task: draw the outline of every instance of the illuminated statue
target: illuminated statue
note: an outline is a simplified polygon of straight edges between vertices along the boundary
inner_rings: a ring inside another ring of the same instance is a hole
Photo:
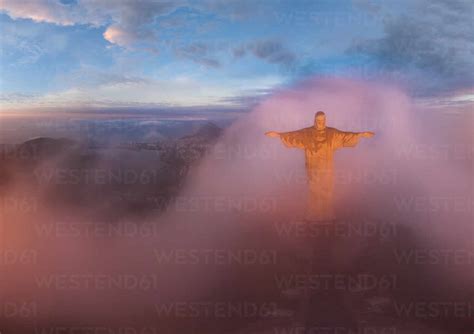
[[[360,137],[369,138],[374,136],[374,132],[346,132],[330,127],[326,127],[326,117],[324,112],[318,111],[315,115],[314,126],[305,128],[295,131],[280,133],[274,131],[266,132],[265,135],[272,137],[279,137],[286,146],[290,148],[300,148],[305,150],[305,164],[310,191],[307,207],[307,218],[313,220],[329,220],[334,219],[333,206],[333,192],[334,188],[333,165],[333,156],[336,149],[344,147],[354,147],[358,142]]]

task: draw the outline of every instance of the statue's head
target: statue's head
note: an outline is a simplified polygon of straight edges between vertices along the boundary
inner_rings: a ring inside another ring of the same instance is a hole
[[[324,112],[320,111],[319,111],[315,114],[314,123],[314,127],[318,130],[324,130],[326,126],[326,117]]]

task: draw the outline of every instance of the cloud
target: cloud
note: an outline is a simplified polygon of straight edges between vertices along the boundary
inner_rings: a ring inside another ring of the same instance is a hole
[[[221,17],[228,18],[235,21],[248,19],[259,14],[268,14],[269,10],[273,8],[274,4],[272,3],[244,0],[203,0],[193,5],[197,8],[206,12],[211,12],[216,14]]]
[[[53,104],[64,105],[76,105],[109,107],[130,106],[200,106],[219,103],[221,98],[233,94],[230,89],[216,85],[206,84],[187,78],[176,78],[171,80],[157,80],[149,82],[139,82],[135,83],[127,82],[108,83],[93,88],[87,87],[79,88],[74,88],[61,92],[44,96],[43,100]]]
[[[2,54],[2,65],[4,70],[28,66],[36,63],[41,60],[51,56],[56,57],[64,51],[68,46],[73,37],[65,32],[57,31],[53,26],[47,25],[36,25],[24,20],[22,21],[3,20],[1,26],[2,38],[1,36],[0,46]],[[3,72],[4,80],[7,75],[5,71]],[[70,53],[68,57],[73,57]],[[57,57],[54,61],[58,61]]]
[[[168,79],[155,80],[124,76],[119,74],[107,73],[92,69],[84,68],[77,71],[77,76],[83,76],[84,84],[73,75],[72,81],[79,84],[63,90],[40,95],[8,94],[0,97],[0,101],[5,109],[63,108],[66,110],[85,107],[99,108],[130,107],[210,107],[214,106],[227,107],[245,107],[254,102],[249,96],[252,92],[259,95],[279,85],[282,81],[277,77],[263,77],[249,78],[244,89],[239,82],[224,85],[219,82],[206,82],[190,77],[176,77]]]
[[[105,70],[93,66],[81,65],[80,68],[58,75],[58,81],[61,87],[97,87],[103,85],[125,84],[123,85],[145,84],[152,83],[151,79],[141,77],[136,75],[126,74],[121,71]]]
[[[236,96],[226,97],[220,100],[221,102],[227,104],[243,106],[247,106],[252,108],[256,106],[267,98],[278,89],[262,89],[261,91],[257,90],[250,92],[246,95],[245,94]]]
[[[373,56],[379,60],[389,68],[396,68],[413,65],[419,68],[443,74],[449,74],[455,70],[452,57],[456,51],[451,48],[445,49],[439,38],[434,37],[432,28],[421,23],[405,18],[401,18],[388,23],[385,27],[385,36],[381,39],[366,41],[361,43],[356,46],[355,50],[363,52]]]
[[[256,57],[263,59],[271,63],[287,65],[291,65],[295,60],[295,55],[284,47],[280,42],[269,40],[257,42],[249,45],[248,48]]]
[[[437,1],[417,1],[418,6],[407,10],[405,14],[386,21],[384,27],[385,34],[380,38],[361,41],[357,42],[348,49],[348,53],[358,53],[374,59],[379,67],[388,71],[402,71],[407,81],[411,83],[412,88],[422,95],[428,92],[433,93],[443,91],[447,89],[454,90],[464,86],[473,86],[474,80],[472,74],[474,70],[474,36],[472,30],[472,12],[474,8],[472,2],[457,0],[447,2]]]
[[[111,43],[116,44],[120,46],[126,47],[131,46],[138,41],[144,41],[148,40],[153,41],[155,34],[149,30],[141,31],[137,29],[125,29],[120,26],[111,25],[113,26],[109,26],[103,34],[104,39],[105,39]]]
[[[199,64],[209,67],[217,68],[221,65],[219,61],[210,55],[211,51],[216,51],[216,47],[210,45],[205,43],[200,42],[196,42],[186,46],[175,47],[175,53],[180,57],[184,58],[189,59]]]
[[[93,0],[79,0],[75,2],[62,2],[50,0],[20,1],[12,0],[1,0],[0,9],[14,19],[30,19],[36,22],[43,22],[66,26],[82,24],[98,27],[107,27],[103,35],[105,39],[114,44],[125,47],[130,47],[137,43],[148,42],[155,40],[155,29],[153,25],[157,17],[167,15],[183,5],[183,1],[156,1],[138,0],[134,1],[122,0],[109,1]]]
[[[0,9],[9,15],[11,18],[16,19],[20,18],[25,19],[30,19],[36,22],[44,22],[67,26],[69,25],[73,25],[79,22],[79,18],[75,16],[75,12],[71,12],[69,7],[57,1],[45,0],[26,1],[8,0],[0,0]]]
[[[168,15],[179,7],[183,3],[180,1],[148,1],[144,0],[132,1],[115,1],[111,7],[110,2],[94,0],[83,0],[83,4],[85,5],[89,12],[96,11],[106,14],[112,20],[113,24],[108,26],[103,35],[105,39],[112,43],[125,47],[132,46],[136,43],[154,41],[156,40],[155,28],[153,25],[157,17]]]
[[[233,53],[234,57],[239,58],[243,57],[248,53],[250,53],[256,57],[265,61],[269,63],[281,65],[285,67],[289,67],[295,64],[297,58],[295,54],[289,50],[279,41],[271,39],[266,40],[261,40],[241,45],[233,49]]]
[[[233,54],[235,58],[240,58],[244,56],[245,56],[246,52],[246,47],[244,44],[233,49]]]
[[[12,105],[19,104],[28,103],[33,100],[34,100],[41,96],[36,94],[16,93],[8,93],[0,92],[0,104],[1,102],[3,106],[8,104]]]
[[[169,15],[179,8],[186,7],[202,13],[213,13],[219,16],[232,19],[240,19],[256,13],[263,6],[247,1],[233,0],[229,1],[211,0],[196,3],[188,0],[162,0],[158,1],[144,0],[116,0],[112,1],[94,0],[61,1],[57,0],[0,0],[0,10],[14,19],[29,19],[34,21],[54,24],[64,26],[69,26],[78,24],[89,25],[96,27],[105,27],[103,37],[111,43],[124,47],[131,48],[135,45],[145,43],[152,44],[157,42],[157,32],[160,27],[157,22],[157,18],[163,18],[163,28],[169,27],[169,21],[175,25],[189,25],[188,19],[166,21]],[[216,66],[217,61],[210,59],[194,60],[209,66]],[[197,29],[203,28],[200,25]]]

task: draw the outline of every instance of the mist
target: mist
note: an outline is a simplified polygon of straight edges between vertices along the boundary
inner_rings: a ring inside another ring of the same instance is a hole
[[[312,78],[274,94],[234,121],[207,153],[190,171],[179,190],[160,212],[147,206],[117,207],[107,201],[118,189],[111,184],[94,182],[95,196],[83,199],[85,181],[41,184],[38,174],[18,176],[14,164],[8,171],[8,182],[2,183],[1,259],[7,271],[0,282],[0,295],[5,302],[2,312],[6,334],[19,329],[24,333],[58,333],[76,329],[76,333],[98,332],[101,327],[104,333],[227,333],[263,333],[264,329],[295,328],[291,315],[296,312],[275,281],[276,274],[300,270],[294,267],[316,240],[307,236],[318,227],[302,221],[307,190],[302,149],[288,149],[277,139],[264,136],[265,131],[291,131],[312,125],[315,112],[321,110],[326,113],[327,125],[345,131],[374,131],[373,139],[362,139],[355,148],[342,149],[335,153],[337,223],[342,229],[329,260],[343,273],[371,273],[375,278],[390,274],[397,278],[398,285],[370,290],[370,296],[347,297],[343,303],[355,319],[362,320],[359,307],[363,299],[384,298],[383,307],[388,308],[415,300],[438,302],[471,302],[466,297],[472,290],[473,143],[472,111],[465,107],[427,108],[415,104],[403,88],[379,82],[370,83],[356,80]],[[156,170],[160,179],[159,162],[153,154],[135,153],[110,159],[93,157],[83,167],[74,165],[73,153],[69,151],[42,162],[36,168],[104,169]],[[442,334],[469,327],[468,318],[445,317],[440,320],[396,313],[398,323],[413,323],[423,329],[434,328]],[[156,185],[152,178],[143,182],[123,183],[119,190],[151,191],[148,198],[153,202],[159,199],[153,189]],[[160,313],[160,305],[173,305],[177,302],[187,303],[183,310]],[[218,317],[215,302],[222,302],[226,310],[234,308]],[[392,326],[388,321],[379,325],[378,333]],[[324,261],[316,264],[326,269]]]

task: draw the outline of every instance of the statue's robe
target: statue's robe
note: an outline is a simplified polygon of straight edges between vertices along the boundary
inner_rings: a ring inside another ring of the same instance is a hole
[[[310,127],[299,130],[290,132],[281,133],[280,138],[285,145],[290,148],[300,148],[305,150],[305,164],[309,186],[309,194],[307,208],[307,218],[314,220],[329,220],[334,218],[333,207],[334,180],[333,157],[335,150],[345,147],[353,147],[357,145],[359,138],[358,133],[341,131],[335,128],[327,127],[323,130],[318,130],[314,127]]]

